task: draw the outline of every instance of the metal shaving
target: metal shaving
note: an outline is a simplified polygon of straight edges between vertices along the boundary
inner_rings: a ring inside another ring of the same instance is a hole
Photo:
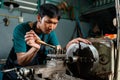
[[[56,73],[58,74],[54,74],[53,78],[54,76],[54,78],[50,80],[84,80],[82,79],[73,77],[64,73]]]

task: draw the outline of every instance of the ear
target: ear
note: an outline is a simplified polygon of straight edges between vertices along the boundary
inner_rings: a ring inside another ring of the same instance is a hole
[[[41,22],[41,18],[39,14],[37,17],[37,21],[40,22]]]

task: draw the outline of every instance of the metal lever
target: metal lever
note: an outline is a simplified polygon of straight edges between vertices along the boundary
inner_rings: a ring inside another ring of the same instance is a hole
[[[0,72],[5,72],[3,73],[13,71],[17,70],[17,68],[14,68],[10,69],[3,70]]]

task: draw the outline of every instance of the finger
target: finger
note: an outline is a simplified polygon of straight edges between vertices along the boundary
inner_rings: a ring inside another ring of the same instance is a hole
[[[36,33],[32,30],[31,30],[26,34],[33,34],[33,35],[36,39],[40,39],[41,40]]]
[[[35,33],[34,30],[30,30],[30,32]]]
[[[88,40],[84,40],[85,43],[88,44],[93,44]]]
[[[79,39],[76,39],[72,40],[72,43],[79,43],[81,41]]]
[[[27,32],[26,35],[33,35],[35,34],[31,32]]]
[[[37,39],[41,40],[39,36],[35,33],[33,34],[35,38],[36,36],[36,41]]]
[[[26,36],[25,41],[31,40],[35,41],[33,37],[27,37]]]
[[[34,34],[36,33],[32,30],[31,30],[27,32],[25,33],[27,34]]]
[[[26,38],[30,37],[34,37],[35,36],[30,34],[28,35],[23,36]]]
[[[86,42],[91,43],[89,40],[85,39]]]
[[[26,43],[28,44],[32,44],[32,41],[31,40],[27,40]]]

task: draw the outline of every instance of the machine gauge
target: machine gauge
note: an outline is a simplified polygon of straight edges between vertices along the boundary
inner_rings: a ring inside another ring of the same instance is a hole
[[[100,54],[99,59],[99,63],[103,65],[106,65],[109,61],[109,56],[105,54]]]

